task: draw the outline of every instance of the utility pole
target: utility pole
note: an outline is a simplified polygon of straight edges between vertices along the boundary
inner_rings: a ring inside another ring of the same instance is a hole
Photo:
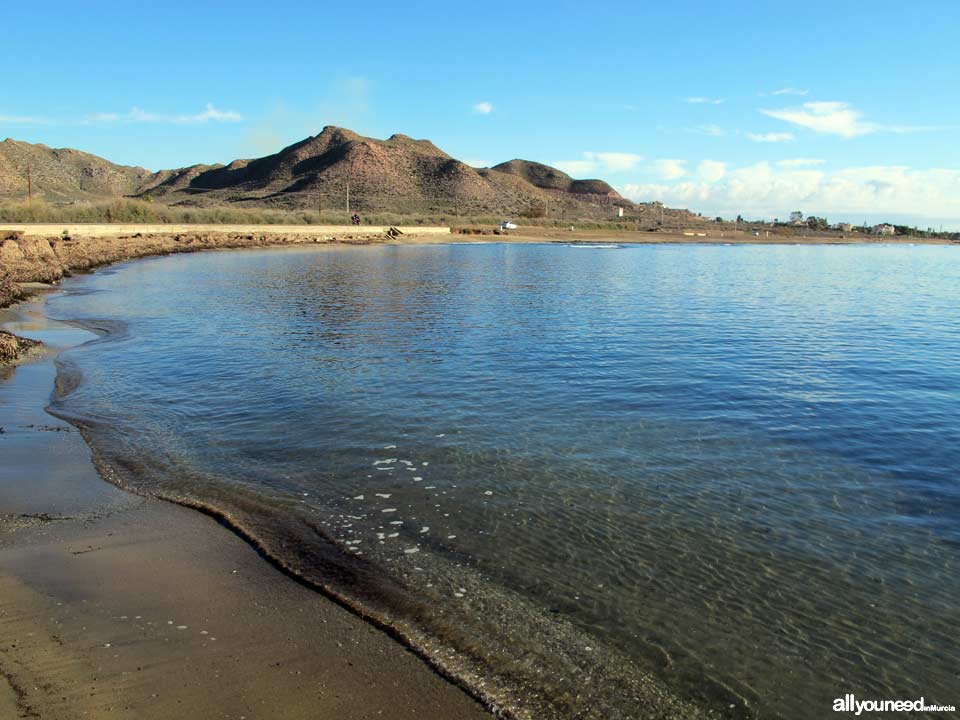
[[[28,164],[27,173],[28,195],[28,205],[32,205],[32,181],[31,168]]]

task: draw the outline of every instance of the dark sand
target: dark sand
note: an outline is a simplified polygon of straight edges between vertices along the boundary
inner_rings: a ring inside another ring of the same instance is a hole
[[[56,378],[52,352],[16,368],[0,368],[0,538],[0,718],[186,718],[490,718],[485,709],[388,636],[326,598],[282,575],[235,535],[206,516],[181,507],[128,494],[103,481],[96,473],[84,440],[71,426],[43,412]],[[83,341],[80,332],[64,328],[57,332],[21,322],[12,329],[43,338],[49,347]],[[21,316],[39,314],[40,301],[18,308]]]

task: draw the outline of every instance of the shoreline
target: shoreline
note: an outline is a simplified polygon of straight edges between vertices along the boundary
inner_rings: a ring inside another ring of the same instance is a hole
[[[755,236],[744,230],[717,230],[709,228],[705,231],[699,228],[695,233],[681,229],[652,231],[638,230],[574,230],[529,226],[507,234],[493,237],[498,241],[509,242],[549,242],[579,244],[613,242],[626,245],[649,245],[672,244],[705,246],[747,245],[805,246],[826,245],[874,246],[881,245],[956,245],[960,243],[944,238],[922,238],[910,236],[849,235],[843,236],[817,234],[801,235],[773,233],[763,236]]]
[[[366,620],[265,562],[254,546],[210,516],[179,505],[130,493],[104,480],[93,465],[92,452],[76,429],[44,411],[56,378],[55,354],[92,338],[83,331],[67,327],[43,327],[42,298],[4,314],[23,332],[43,337],[50,351],[0,375],[0,444],[5,458],[0,474],[0,619],[8,642],[0,650],[0,710],[17,717],[72,718],[88,713],[102,718],[235,717],[307,718],[319,715],[348,718],[376,716],[478,718],[491,716],[474,698],[436,672],[422,658]]]
[[[477,234],[466,227],[455,233],[449,226],[422,226],[395,228],[367,226],[294,226],[77,224],[63,225],[61,235],[52,234],[61,226],[50,224],[0,224],[0,309],[25,301],[39,291],[51,289],[65,277],[119,262],[146,257],[217,250],[295,246],[303,244],[346,245],[390,244],[474,244],[480,242],[577,244],[610,243],[633,245],[679,244],[703,246],[745,245],[954,245],[959,243],[940,238],[887,237],[777,236],[757,237],[745,232],[712,231],[705,234],[596,230],[565,231],[554,228],[531,226],[510,234]],[[33,342],[0,329],[0,368],[11,365],[36,347]]]

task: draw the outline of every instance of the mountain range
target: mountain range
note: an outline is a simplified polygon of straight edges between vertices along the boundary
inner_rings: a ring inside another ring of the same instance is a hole
[[[612,219],[622,207],[626,216],[653,216],[659,204],[635,204],[619,195],[608,183],[598,179],[578,180],[555,168],[519,158],[487,168],[474,168],[448,155],[429,141],[396,134],[384,141],[366,137],[343,128],[328,126],[318,133],[266,157],[235,160],[227,165],[198,165],[154,172],[140,167],[123,166],[75,149],[60,149],[8,139],[0,143],[0,199],[27,199],[29,184],[32,197],[60,204],[123,197],[147,199],[175,206],[207,207],[228,204],[298,210],[346,209],[365,211],[466,215],[538,216],[547,213],[550,217]],[[700,218],[686,211],[681,211],[692,220]]]

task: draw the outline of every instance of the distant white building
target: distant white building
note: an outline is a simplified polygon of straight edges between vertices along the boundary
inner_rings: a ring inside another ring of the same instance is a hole
[[[872,228],[873,234],[880,235],[896,235],[896,228],[892,225],[884,223],[876,225]]]
[[[790,215],[789,221],[791,225],[803,225],[803,213],[800,211],[792,211]]]
[[[852,223],[839,223],[836,225],[836,229],[842,232],[852,232],[853,228]]]

